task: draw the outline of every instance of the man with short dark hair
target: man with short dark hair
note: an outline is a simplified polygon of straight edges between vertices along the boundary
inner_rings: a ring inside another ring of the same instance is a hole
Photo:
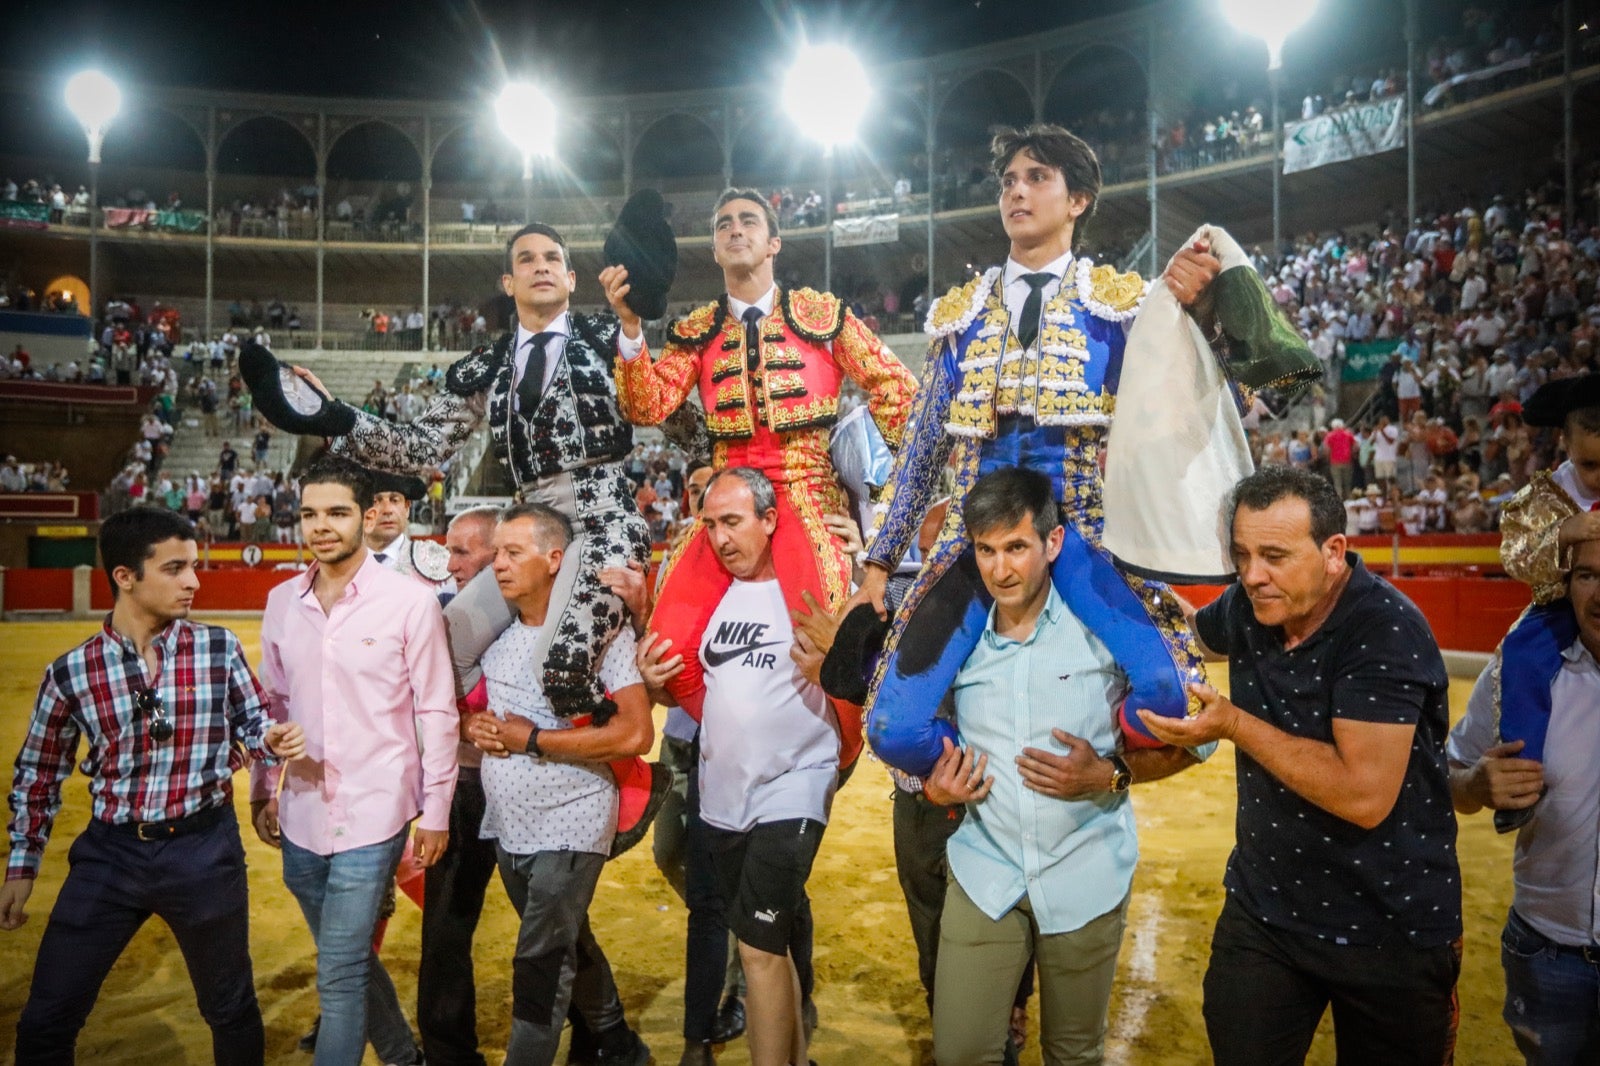
[[[1205,983],[1204,1010],[1212,1051],[1218,1066],[1302,1062],[1324,1010],[1332,1004],[1340,1060],[1435,1066],[1449,1057],[1457,1024],[1455,992],[1460,965],[1461,889],[1444,746],[1448,724],[1448,674],[1424,616],[1403,594],[1370,572],[1347,546],[1342,505],[1328,481],[1305,471],[1269,466],[1242,480],[1234,490],[1230,540],[1239,578],[1218,600],[1190,616],[1207,656],[1228,661],[1232,700],[1201,683],[1190,687],[1203,706],[1192,718],[1170,719],[1139,710],[1150,731],[1171,744],[1191,744],[1230,739],[1237,750],[1237,839],[1224,879],[1229,895],[1217,923]]]
[[[243,763],[300,758],[307,744],[300,726],[269,722],[266,695],[250,670],[237,637],[226,629],[187,621],[198,584],[194,528],[184,518],[155,508],[136,508],[112,516],[100,527],[100,550],[115,602],[100,632],[48,667],[16,766],[10,799],[12,848],[0,899],[0,929],[15,930],[28,919],[25,910],[81,739],[86,739],[92,818],[72,847],[71,862],[39,947],[29,998],[18,1019],[15,1050],[17,1062],[71,1062],[77,1038],[108,972],[145,920],[154,913],[169,925],[189,969],[201,1014],[213,1031],[213,1053],[217,1063],[262,1063],[264,1036],[249,956],[246,870],[232,798],[232,773]]]
[[[1052,1066],[1101,1062],[1111,989],[1138,849],[1128,789],[1134,783],[1166,777],[1209,755],[1212,745],[1193,753],[1178,747],[1121,752],[1116,710],[1128,691],[1128,679],[1099,638],[1067,608],[1051,580],[1065,535],[1048,476],[1025,468],[1005,467],[985,475],[968,491],[961,510],[984,586],[994,600],[981,639],[954,682],[955,715],[964,747],[944,740],[944,752],[922,785],[928,799],[943,806],[968,805],[968,815],[947,842],[950,882],[940,922],[933,1007],[935,1058],[941,1066],[1000,1062],[1019,981],[1032,960],[1037,960],[1043,1059]]]
[[[819,686],[807,681],[789,655],[794,631],[774,563],[774,532],[780,522],[777,489],[763,473],[751,467],[730,467],[711,477],[700,508],[705,540],[729,578],[729,590],[717,598],[697,652],[703,667],[698,691],[688,693],[702,709],[698,785],[700,817],[709,841],[729,927],[737,939],[748,985],[746,1033],[754,1066],[805,1062],[807,1039],[802,1017],[802,993],[792,951],[805,911],[805,886],[829,815],[840,763],[840,730],[833,706]],[[685,654],[673,645],[664,659],[658,634],[653,632],[640,644],[641,672],[659,700],[662,683],[680,674]],[[686,1046],[683,1062],[699,1066],[711,1062],[710,1044]]]
[[[841,383],[848,377],[866,393],[868,410],[890,447],[899,446],[916,388],[915,378],[835,294],[777,286],[773,266],[782,246],[776,213],[759,190],[730,188],[719,197],[711,219],[713,257],[722,270],[727,293],[717,301],[697,308],[673,323],[660,358],[653,361],[644,341],[640,317],[627,306],[631,280],[623,266],[604,270],[599,279],[619,320],[617,381],[620,409],[636,425],[658,425],[686,407],[691,392],[699,392],[713,446],[712,465],[715,470],[744,466],[762,471],[777,488],[776,554],[779,586],[791,610],[806,610],[805,592],[831,612],[848,598],[853,566],[822,517],[848,510],[829,453],[829,431],[838,419]],[[674,555],[650,625],[685,655],[685,670],[671,683],[672,702],[698,713],[699,669],[696,653],[710,615],[731,579],[698,529]],[[859,748],[859,714],[843,715],[849,741],[847,764]]]
[[[914,543],[946,465],[955,469],[956,509],[966,488],[989,471],[1022,463],[1049,476],[1066,521],[1062,552],[1075,562],[1059,572],[1083,575],[1058,589],[1071,610],[1105,643],[1129,677],[1134,697],[1166,714],[1183,715],[1188,705],[1183,683],[1200,675],[1200,660],[1173,598],[1162,587],[1118,569],[1101,545],[1103,522],[1100,462],[1115,410],[1128,326],[1141,308],[1147,284],[1137,276],[1074,254],[1073,237],[1094,209],[1101,182],[1099,163],[1087,144],[1061,126],[1044,124],[998,131],[992,143],[992,168],[1000,183],[999,212],[1011,245],[1007,261],[944,295],[929,313],[927,331],[934,337],[909,434],[883,494],[885,513],[870,543],[857,603],[870,602],[885,618],[884,589],[907,549]],[[970,565],[971,539],[961,522],[946,522],[895,620],[869,695],[869,734],[877,755],[907,774],[926,775],[954,730],[934,713],[983,632],[982,590]],[[1173,257],[1163,278],[1181,305],[1193,305],[1220,270],[1220,262],[1204,249],[1185,247]],[[1124,722],[1130,738],[1154,746],[1136,722]]]
[[[371,948],[379,909],[416,820],[412,855],[425,868],[435,864],[448,843],[450,801],[457,773],[458,718],[445,628],[436,597],[425,585],[378,564],[363,542],[363,518],[374,494],[368,472],[345,459],[325,456],[301,475],[300,529],[315,565],[271,590],[261,624],[262,678],[277,717],[297,722],[307,733],[307,758],[290,764],[280,783],[257,767],[252,773],[252,815],[259,838],[282,851],[284,881],[299,902],[315,942],[321,1021],[315,1044],[315,1066],[356,1066],[370,1032],[387,1062],[421,1061],[390,981]]]

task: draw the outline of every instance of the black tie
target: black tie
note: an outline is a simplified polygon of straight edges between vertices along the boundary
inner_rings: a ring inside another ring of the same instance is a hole
[[[1017,332],[1018,339],[1025,349],[1031,346],[1037,337],[1042,310],[1042,292],[1044,285],[1056,279],[1051,273],[1031,273],[1022,275],[1021,279],[1031,287],[1023,306]]]
[[[759,307],[751,306],[744,311],[742,317],[745,328],[745,344],[747,359],[747,368],[751,371],[755,371],[759,364],[759,352],[760,334],[759,323],[762,317],[762,312]]]
[[[529,343],[530,349],[522,378],[517,387],[518,409],[526,417],[531,417],[539,403],[546,367],[546,343],[558,334],[554,332],[541,332],[533,335]]]
[[[377,562],[381,564],[386,563],[387,557],[387,552],[377,552],[374,557]]]

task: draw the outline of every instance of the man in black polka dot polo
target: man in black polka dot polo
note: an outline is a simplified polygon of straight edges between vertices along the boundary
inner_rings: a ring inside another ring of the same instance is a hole
[[[1448,674],[1426,621],[1414,604],[1347,552],[1342,503],[1329,482],[1306,471],[1270,466],[1235,486],[1231,530],[1238,582],[1191,618],[1208,658],[1229,661],[1231,699],[1197,684],[1204,708],[1190,719],[1170,719],[1139,711],[1151,731],[1170,744],[1189,746],[1226,738],[1237,748],[1236,844],[1224,876],[1228,897],[1216,926],[1205,984],[1204,1015],[1217,1066],[1267,1066],[1303,1062],[1321,1016],[1331,1003],[1340,1062],[1437,1065],[1451,1056],[1457,1023],[1455,988],[1460,966],[1461,892],[1446,756]]]

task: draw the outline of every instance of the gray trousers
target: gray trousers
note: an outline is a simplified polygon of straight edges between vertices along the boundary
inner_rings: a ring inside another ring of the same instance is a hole
[[[516,856],[496,846],[501,881],[522,918],[513,960],[511,1033],[505,1060],[506,1066],[549,1066],[554,1060],[570,1004],[576,1007],[592,1033],[601,1033],[623,1022],[623,1010],[609,964],[590,930],[587,913],[606,857],[582,852],[541,852]]]

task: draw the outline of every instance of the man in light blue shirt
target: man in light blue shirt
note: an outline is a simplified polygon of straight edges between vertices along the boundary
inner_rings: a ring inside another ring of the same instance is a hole
[[[1128,790],[1132,783],[1170,775],[1208,756],[1214,745],[1199,749],[1163,748],[1118,753],[1117,711],[1129,688],[1127,677],[1089,627],[1067,609],[1050,577],[1065,535],[1047,476],[1012,466],[988,473],[968,492],[962,508],[983,583],[994,602],[981,640],[958,675],[953,689],[962,749],[945,740],[945,752],[924,785],[928,798],[943,804],[965,803],[970,814],[948,842],[950,881],[942,920],[934,992],[934,1045],[938,1066],[1000,1063],[1015,989],[1031,955],[1038,962],[1043,1054],[1046,1065],[1101,1063],[1111,988],[1138,848]]]

